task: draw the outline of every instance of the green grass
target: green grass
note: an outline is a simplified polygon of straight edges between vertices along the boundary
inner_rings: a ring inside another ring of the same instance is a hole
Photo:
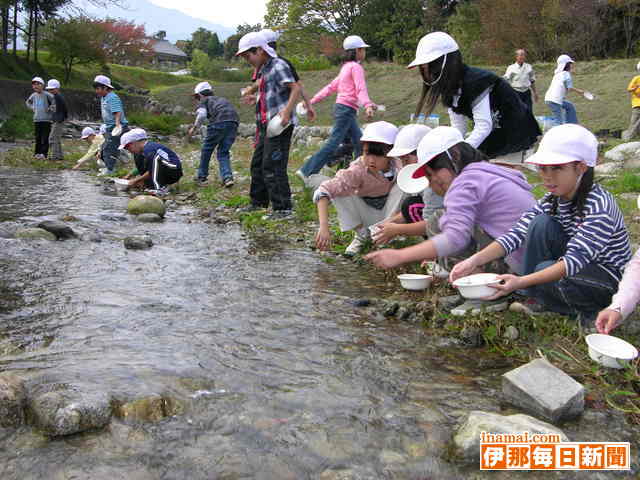
[[[21,138],[31,138],[34,134],[33,113],[22,104],[16,104],[9,112],[7,120],[0,124],[0,139],[4,139],[6,141],[14,141]]]
[[[184,117],[174,115],[160,114],[155,114],[148,112],[132,112],[127,114],[128,120],[133,125],[139,126],[148,130],[166,135],[174,134],[182,123],[186,123],[190,120]]]

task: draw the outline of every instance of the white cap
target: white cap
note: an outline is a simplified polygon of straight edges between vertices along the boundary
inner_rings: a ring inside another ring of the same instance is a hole
[[[213,91],[213,89],[211,85],[207,82],[201,82],[196,85],[194,92],[195,94],[199,94],[205,90],[209,90]]]
[[[345,38],[343,42],[343,49],[348,50],[360,48],[366,48],[370,46],[365,43],[361,37],[357,35],[352,35]]]
[[[109,77],[102,75],[97,75],[94,79],[94,83],[98,83],[105,86],[109,88],[115,88],[111,85],[111,81]]]
[[[273,57],[277,57],[277,54],[274,49],[268,46],[265,37],[259,32],[249,32],[242,37],[239,42],[238,47],[237,56],[245,52],[254,47],[259,47],[263,49],[269,56]]]
[[[58,80],[54,79],[50,79],[47,83],[46,88],[47,90],[52,89],[59,89],[61,86],[60,82]]]
[[[422,37],[417,46],[415,59],[409,64],[407,68],[413,68],[420,65],[429,63],[446,54],[454,52],[459,50],[459,47],[455,40],[449,35],[443,32],[432,32]]]
[[[409,154],[417,149],[419,144],[422,139],[431,129],[431,128],[425,125],[417,124],[413,124],[402,127],[396,137],[393,149],[388,154],[388,156],[398,157]]]
[[[413,174],[413,178],[419,178],[425,176],[426,167],[429,162],[439,155],[455,145],[464,141],[463,136],[457,128],[448,126],[441,126],[433,129],[425,135],[418,146],[417,152],[419,169],[418,167]]]
[[[122,150],[129,144],[138,141],[148,139],[147,134],[145,130],[140,128],[135,128],[123,134],[120,139],[120,144],[119,149]]]
[[[94,129],[90,127],[85,127],[82,131],[81,135],[81,139],[85,139],[92,135],[96,135],[96,133]]]
[[[389,145],[393,145],[399,129],[394,125],[385,121],[377,121],[366,126],[360,140],[362,142],[372,142],[383,143]]]
[[[561,55],[557,58],[557,67],[554,72],[554,73],[558,73],[562,72],[565,68],[566,64],[570,63],[574,63],[574,60],[569,56],[565,54]]]
[[[32,79],[31,83],[33,83],[37,82],[43,84],[41,85],[45,85],[45,84],[44,80],[40,77],[37,76]]]
[[[276,32],[271,29],[266,28],[260,31],[259,33],[262,34],[268,44],[269,43],[276,42],[278,39],[280,35]]]
[[[589,167],[595,167],[598,154],[598,141],[594,134],[582,126],[575,124],[564,124],[551,128],[543,137],[536,153],[525,160],[525,163],[529,163],[539,165],[556,165],[565,164],[577,161],[585,163]]]

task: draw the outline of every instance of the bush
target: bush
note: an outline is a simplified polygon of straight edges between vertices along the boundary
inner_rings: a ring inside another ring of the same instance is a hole
[[[251,69],[245,66],[240,67],[230,67],[227,62],[211,58],[205,53],[197,49],[192,52],[192,60],[189,65],[192,75],[218,82],[245,82],[249,80],[251,76]]]
[[[16,105],[11,110],[7,120],[0,124],[0,139],[11,141],[19,138],[23,139],[32,137],[34,132],[33,121],[33,113],[25,107],[21,105]]]
[[[323,56],[301,55],[295,55],[286,58],[294,65],[297,71],[312,71],[323,70],[332,68],[332,64],[328,58]]]
[[[155,114],[147,112],[133,112],[127,115],[128,121],[132,124],[144,128],[148,130],[166,135],[174,134],[178,131],[180,124],[185,123],[185,119],[179,116],[163,114]]]

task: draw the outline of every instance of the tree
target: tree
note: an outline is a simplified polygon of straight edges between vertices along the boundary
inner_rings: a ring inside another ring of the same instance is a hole
[[[228,60],[232,59],[235,55],[238,49],[239,40],[247,33],[254,31],[258,31],[262,30],[261,24],[252,25],[246,24],[239,25],[235,34],[227,38],[224,44],[223,53],[224,51],[224,58]]]
[[[73,66],[83,64],[98,63],[105,64],[105,55],[102,47],[103,41],[103,31],[96,26],[96,22],[84,16],[72,18],[57,18],[50,21],[45,28],[44,43],[49,50],[53,60],[58,61],[63,65],[65,74],[64,83],[68,83]]]
[[[481,39],[482,27],[480,20],[480,12],[477,2],[469,1],[462,1],[457,7],[455,14],[451,15],[447,22],[447,30],[456,40],[464,56],[465,61],[469,63],[474,63],[475,59],[481,58],[484,60],[482,53],[482,45],[479,39]]]
[[[151,55],[153,51],[151,43],[146,34],[144,25],[136,25],[135,23],[120,19],[106,18],[108,19],[96,22],[96,26],[101,29],[103,35],[104,49],[107,60],[112,63],[139,63]]]
[[[628,59],[633,51],[634,46],[640,37],[640,0],[609,0],[610,4],[622,12],[622,24],[625,41],[625,55]]]

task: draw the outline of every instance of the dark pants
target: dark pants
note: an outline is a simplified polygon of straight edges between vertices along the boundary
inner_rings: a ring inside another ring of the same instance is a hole
[[[516,91],[516,92],[525,105],[529,108],[530,111],[533,111],[532,98],[531,90],[528,90],[524,92]]]
[[[206,179],[208,176],[210,159],[217,146],[217,157],[219,165],[219,173],[221,181],[233,177],[230,161],[230,150],[236,138],[238,126],[237,122],[227,121],[217,123],[209,124],[207,128],[207,133],[202,146],[200,163],[197,175],[199,179]]]
[[[51,128],[51,122],[34,122],[35,130],[35,155],[41,154],[47,157],[49,149],[49,139]]]
[[[251,178],[250,195],[252,205],[259,207],[266,207],[271,203],[273,210],[288,210],[292,209],[291,194],[287,172],[289,152],[293,130],[293,125],[289,126],[278,137],[266,138],[266,124],[258,127],[258,137],[251,163]]]
[[[150,177],[145,180],[145,188],[160,190],[161,188],[178,182],[183,175],[182,168],[164,160],[157,155],[148,166],[149,167]],[[147,166],[145,160],[142,154],[134,155],[134,161],[137,169],[140,174],[145,173]]]
[[[596,264],[590,263],[576,275],[571,277],[566,277],[558,281],[532,287],[526,290],[526,294],[534,298],[548,309],[564,315],[576,316],[581,313],[587,316],[592,316],[609,305],[613,294],[617,291],[618,283],[609,273]],[[536,272],[553,265],[564,255],[569,239],[558,221],[546,214],[541,214],[534,218],[530,223],[527,235],[524,260],[524,276]]]
[[[306,176],[316,174],[328,163],[335,153],[341,143],[346,137],[350,138],[355,150],[356,157],[361,154],[361,147],[360,140],[362,133],[357,121],[357,110],[342,104],[335,104],[334,111],[334,124],[329,138],[318,152],[315,153],[301,168],[302,173]]]
[[[114,127],[109,127],[106,132],[102,152],[102,158],[106,168],[110,171],[114,171],[119,157],[118,149],[120,145],[120,136],[129,130],[128,126],[122,126],[122,131],[120,135],[116,136],[112,136],[111,133]]]

